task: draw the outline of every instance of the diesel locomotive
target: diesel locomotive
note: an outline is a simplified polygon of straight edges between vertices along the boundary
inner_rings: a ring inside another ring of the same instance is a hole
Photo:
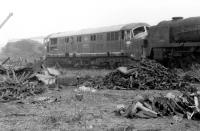
[[[77,31],[69,32],[58,33],[52,34],[45,38],[46,50],[46,65],[52,66],[58,63],[60,65],[64,67],[73,66],[88,66],[92,65],[97,66],[102,66],[115,67],[126,64],[133,60],[140,60],[144,58],[148,58],[153,59],[167,63],[171,63],[173,61],[181,61],[184,59],[198,59],[198,56],[200,56],[200,17],[193,17],[185,19],[181,17],[174,17],[169,21],[163,21],[154,26],[151,26],[146,23],[133,23],[121,25],[111,26],[92,29],[86,29]]]

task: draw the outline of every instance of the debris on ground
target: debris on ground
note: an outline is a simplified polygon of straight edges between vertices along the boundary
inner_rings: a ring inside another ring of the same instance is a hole
[[[182,119],[183,118],[195,120],[200,120],[200,92],[198,91],[196,92],[182,92],[182,95],[177,96],[170,92],[165,96],[152,97],[144,96],[138,96],[135,98],[137,101],[133,103],[126,108],[123,106],[119,105],[115,111],[116,115],[121,115],[128,118],[132,118],[136,117],[143,118],[153,118],[165,116],[173,116],[174,121],[181,121]]]
[[[200,81],[200,65],[198,64],[192,64],[189,70],[187,72],[186,70],[183,76],[182,75],[183,79],[183,80],[193,83],[199,83]]]
[[[175,116],[174,114],[173,119],[175,122],[176,123],[181,122],[183,119],[183,117],[176,115]]]
[[[0,101],[3,102],[8,102],[13,100],[17,100],[26,98],[28,96],[39,94],[44,92],[45,90],[46,89],[42,86],[40,86],[41,83],[36,74],[38,74],[37,73],[34,67],[35,67],[35,63],[31,64],[21,65],[19,67],[19,63],[17,66],[13,65],[6,65],[6,62],[10,59],[6,59],[0,66]]]
[[[43,70],[39,73],[35,74],[37,78],[41,81],[46,85],[51,85],[56,83],[56,80],[57,78],[60,74],[60,72],[54,68],[43,68]]]
[[[83,85],[84,86],[81,86],[77,89],[73,90],[76,92],[90,92],[94,93],[98,91],[97,90],[93,88],[89,87],[87,87]]]
[[[104,77],[100,76],[92,77],[79,78],[79,79],[75,85],[83,85],[87,87],[91,87],[97,89],[104,89],[125,90],[137,90],[135,89],[144,90],[152,90],[150,89],[159,90],[168,90],[172,89],[172,90],[176,89],[184,91],[195,90],[195,88],[191,85],[190,81],[186,81],[184,78],[184,75],[180,76],[177,72],[165,67],[162,65],[152,60],[143,60],[137,64],[131,65],[127,67],[120,67],[104,76]]]
[[[35,98],[30,102],[33,104],[37,104],[40,103],[38,104],[47,103],[51,103],[60,101],[61,98],[59,97],[51,97],[41,96],[36,98]]]
[[[167,68],[166,68],[160,64],[154,61],[148,60],[144,60],[146,61],[141,61],[138,65],[127,67],[122,67],[115,71],[107,75],[104,80],[104,83],[108,89],[116,88],[116,87],[120,89],[156,89],[161,90],[172,89],[176,89],[177,87],[178,76]]]
[[[180,85],[189,85],[183,83],[185,82],[181,82],[178,75],[171,71],[167,68],[156,62],[151,60],[145,60],[143,61],[142,61],[138,64],[133,66],[125,67],[120,67],[116,70],[110,73],[103,78],[103,80],[100,78],[94,81],[89,80],[90,83],[92,83],[93,87],[97,88],[116,89],[123,90],[132,89],[130,90],[138,89],[145,90],[152,89],[161,90],[176,89],[180,88]]]

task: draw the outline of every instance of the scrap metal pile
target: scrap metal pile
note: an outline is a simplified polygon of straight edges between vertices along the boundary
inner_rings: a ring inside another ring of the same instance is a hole
[[[0,101],[3,102],[7,102],[13,100],[17,100],[22,99],[28,96],[38,94],[43,92],[44,90],[44,88],[40,86],[38,86],[40,82],[39,81],[37,78],[35,73],[36,69],[31,65],[22,66],[18,67],[14,66],[6,66],[2,64],[0,66]]]
[[[183,87],[187,88],[188,84],[183,82],[181,82],[180,78],[174,73],[169,70],[169,69],[154,61],[149,60],[146,60],[142,61],[138,64],[133,66],[125,67],[121,67],[114,71],[108,74],[103,80],[103,84],[105,88],[112,89],[145,89],[143,90],[150,89],[164,90],[169,89],[176,89],[183,88]]]
[[[199,107],[200,99],[200,91],[195,91],[197,92],[182,92],[182,93],[178,95],[171,92],[167,93],[166,96],[161,95],[156,97],[150,96],[143,96],[139,95],[135,97],[136,102],[134,102],[126,108],[123,104],[117,106],[117,110],[115,110],[116,115],[121,115],[128,118],[132,118],[136,117],[143,118],[153,118],[165,116],[171,116],[181,118],[179,119],[185,118],[195,120],[200,120],[200,105]]]

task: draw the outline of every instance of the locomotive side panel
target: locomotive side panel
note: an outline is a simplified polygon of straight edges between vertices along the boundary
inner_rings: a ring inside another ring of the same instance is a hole
[[[93,34],[85,35],[73,36],[72,41],[71,41],[66,44],[65,43],[63,39],[59,39],[59,43],[58,45],[60,50],[63,50],[64,44],[65,46],[65,51],[71,53],[100,53],[115,52],[119,52],[121,51],[121,47],[120,40],[119,32],[106,32],[104,33]],[[71,35],[70,37],[72,37]]]
[[[66,47],[65,38],[63,37],[59,38],[58,37],[57,49],[58,47],[59,53],[64,54],[66,51]]]
[[[108,32],[106,33],[106,37],[105,41],[107,44],[106,43],[107,46],[105,52],[120,52],[121,48],[120,47],[120,42],[119,31],[115,31],[117,32]]]
[[[66,53],[71,53],[72,49],[73,49],[72,46],[73,43],[72,40],[74,38],[67,36],[65,38],[65,42],[66,48],[65,46],[66,50]]]
[[[74,66],[79,65],[98,65],[96,66],[103,65],[111,67],[126,63],[130,61],[130,57],[134,56],[140,59],[143,54],[143,40],[140,41],[139,39],[144,39],[147,34],[146,26],[149,25],[142,23],[132,24],[120,25],[100,28],[97,30],[93,29],[87,30],[81,30],[80,32],[64,33],[60,33],[54,34],[49,37],[50,41],[53,40],[57,44],[53,44],[52,48],[56,48],[55,49],[56,54],[52,56],[48,56],[48,61],[52,61],[52,63],[63,63],[60,65],[70,65]],[[63,55],[58,55],[58,53],[65,54]],[[134,41],[134,39],[138,39],[138,41]],[[52,51],[48,53],[53,54]]]
[[[104,44],[103,33],[100,33],[95,35],[96,38],[93,44],[94,46],[93,54],[94,53],[96,53],[94,52],[99,53],[104,51]]]
[[[91,44],[90,39],[90,35],[83,35],[81,36],[82,44],[81,42],[82,48],[81,54],[82,53],[84,53],[91,52],[90,47],[91,47],[90,44]]]

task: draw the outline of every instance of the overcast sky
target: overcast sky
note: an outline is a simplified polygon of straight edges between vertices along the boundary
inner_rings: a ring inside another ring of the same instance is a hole
[[[6,44],[8,40],[24,38],[43,36],[56,32],[60,32],[87,28],[105,26],[137,22],[145,22],[154,25],[163,20],[168,20],[175,16],[181,16],[185,17],[200,16],[200,0],[5,0],[1,1],[0,8],[0,23],[7,17],[10,12],[13,12],[13,16],[4,26],[0,31],[0,47]]]

